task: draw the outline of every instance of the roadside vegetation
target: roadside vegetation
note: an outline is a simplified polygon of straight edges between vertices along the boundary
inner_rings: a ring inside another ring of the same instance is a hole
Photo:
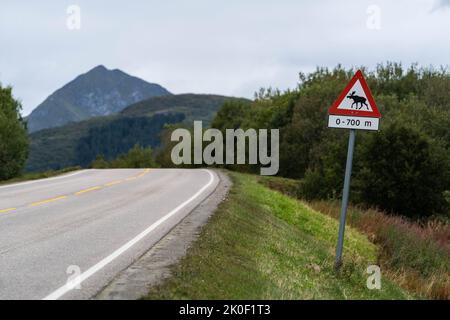
[[[390,214],[401,215],[414,220],[419,220],[438,215],[450,218],[450,70],[446,68],[421,68],[416,65],[406,68],[396,63],[381,64],[374,70],[362,69],[382,114],[380,132],[357,132],[352,179],[351,201],[358,204],[377,207]],[[280,165],[279,176],[298,180],[299,188],[303,198],[310,200],[339,198],[342,190],[349,130],[327,129],[327,110],[356,71],[338,66],[334,69],[320,68],[309,74],[300,74],[299,84],[296,88],[282,92],[274,89],[261,89],[255,96],[255,101],[229,101],[224,104],[212,122],[211,127],[219,129],[224,133],[229,128],[280,129]],[[242,172],[259,173],[259,165],[229,165],[225,168]],[[164,143],[167,147],[160,158],[167,159],[171,149],[171,143]]]
[[[112,168],[154,168],[160,166],[154,161],[153,152],[151,147],[143,147],[136,143],[133,148],[132,148],[126,153],[121,154],[114,159],[109,161],[105,159],[103,155],[98,155],[95,160],[91,164],[91,168],[101,169]]]
[[[172,270],[173,275],[160,285],[152,288],[145,299],[404,299],[413,297],[386,277],[382,277],[382,290],[369,290],[366,286],[367,277],[366,270],[367,266],[377,262],[378,248],[363,235],[351,227],[347,229],[345,243],[345,258],[343,268],[337,275],[334,270],[334,253],[338,224],[336,220],[313,209],[302,202],[268,188],[259,183],[256,176],[230,172],[234,184],[228,196],[202,231],[198,239],[188,251],[188,253]]]
[[[376,209],[353,205],[348,208],[347,225],[351,226],[366,235],[369,240],[378,246],[377,262],[381,267],[383,274],[387,275],[402,287],[420,297],[431,299],[443,299],[450,300],[450,227],[447,221],[436,218],[420,222],[411,221],[400,216],[390,215]],[[301,195],[295,180],[275,177],[261,177],[257,179],[264,185],[287,195],[297,197]],[[312,209],[339,220],[341,202],[337,200],[313,200],[307,203]]]

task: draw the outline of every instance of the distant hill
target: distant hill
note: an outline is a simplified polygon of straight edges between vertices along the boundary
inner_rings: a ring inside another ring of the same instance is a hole
[[[55,127],[64,125],[70,122],[76,122],[88,119],[92,117],[108,115],[119,112],[129,105],[152,97],[171,95],[171,93],[161,86],[157,84],[149,83],[136,77],[131,76],[117,69],[111,71],[101,65],[94,68],[86,73],[79,76],[52,94],[34,110],[27,118],[29,132],[34,132],[42,129]]]
[[[116,115],[94,118],[76,123],[71,123],[61,127],[41,130],[30,135],[30,146],[29,155],[26,165],[26,171],[43,171],[51,169],[59,169],[77,165],[88,166],[96,156],[101,154],[110,160],[120,154],[125,153],[138,142],[142,146],[155,147],[159,145],[159,134],[166,124],[183,122],[184,114],[161,114],[150,117],[121,117]]]
[[[218,110],[226,100],[232,99],[247,100],[242,98],[233,98],[219,95],[203,94],[178,94],[180,95],[175,95],[151,98],[131,105],[121,111],[121,115],[129,117],[135,117],[150,116],[156,114],[168,112],[179,112],[185,114],[185,123],[191,123],[195,120],[200,120],[204,121],[205,125],[208,125]]]
[[[185,122],[192,125],[192,120],[203,120],[206,124],[210,123],[216,113],[226,100],[237,99],[224,96],[200,94],[183,94],[151,98],[128,107],[118,114],[93,118],[76,123],[71,123],[61,127],[46,129],[30,134],[30,152],[26,167],[26,171],[41,171],[49,169],[58,169],[70,166],[79,165],[86,166],[99,154],[103,154],[107,159],[111,159],[131,148],[136,142],[144,146],[150,146],[155,147],[159,145],[159,134],[163,128],[164,124]]]

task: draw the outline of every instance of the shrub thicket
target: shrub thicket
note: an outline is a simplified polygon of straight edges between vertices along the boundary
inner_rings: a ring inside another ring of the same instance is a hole
[[[116,158],[110,161],[105,160],[104,155],[98,155],[95,160],[91,163],[91,167],[99,169],[112,168],[153,168],[158,166],[154,159],[153,154],[151,147],[142,147],[137,144],[126,153],[120,155]]]
[[[414,65],[407,69],[396,63],[380,64],[374,71],[363,70],[382,115],[380,132],[358,132],[357,136],[352,185],[352,201],[374,205],[384,210],[411,217],[426,216],[437,213],[448,214],[449,207],[448,196],[450,182],[450,72],[446,69],[420,68]],[[224,130],[228,128],[280,128],[280,176],[299,179],[303,196],[309,199],[339,198],[342,188],[349,130],[327,129],[327,111],[356,70],[337,67],[332,70],[321,68],[308,75],[300,74],[300,82],[297,88],[283,92],[276,90],[259,90],[253,102],[237,101],[225,103],[212,123],[212,127]],[[246,166],[237,169],[252,171],[252,167]]]

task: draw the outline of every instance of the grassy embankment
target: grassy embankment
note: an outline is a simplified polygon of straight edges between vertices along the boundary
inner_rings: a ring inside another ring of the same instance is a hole
[[[420,297],[430,299],[445,299],[450,300],[450,224],[444,219],[433,219],[425,221],[409,221],[401,217],[384,213],[372,208],[364,208],[360,206],[350,206],[348,211],[347,224],[363,233],[374,243],[378,246],[378,263],[381,267],[384,274],[409,291]],[[294,197],[298,197],[300,184],[295,180],[273,177],[261,177],[258,181],[271,188]],[[340,212],[340,201],[334,200],[309,202],[309,206],[338,220]]]
[[[336,220],[314,210],[301,202],[258,183],[258,177],[230,172],[234,185],[228,197],[203,229],[198,239],[189,250],[187,255],[173,268],[173,276],[160,285],[150,289],[146,299],[336,299],[402,299],[412,297],[388,279],[382,277],[382,290],[369,290],[366,286],[367,277],[366,268],[377,261],[378,248],[363,235],[351,227],[347,228],[345,243],[345,261],[340,273],[336,274],[333,267],[338,224]]]

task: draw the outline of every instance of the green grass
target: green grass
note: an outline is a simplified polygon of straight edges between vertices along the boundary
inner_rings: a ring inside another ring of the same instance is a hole
[[[379,247],[377,260],[384,274],[408,291],[413,292],[415,296],[427,299],[450,299],[450,225],[445,219],[433,218],[423,221],[412,221],[396,215],[389,215],[372,208],[350,205],[348,209],[347,220],[347,226],[351,226],[367,236]],[[258,181],[262,184],[289,196],[298,197],[302,195],[299,191],[300,181],[278,177],[259,177]],[[309,202],[310,207],[335,219],[339,219],[341,202],[337,200],[315,200]]]
[[[35,180],[40,179],[47,178],[59,175],[73,171],[79,170],[82,168],[77,166],[76,166],[74,167],[70,167],[59,170],[50,170],[43,172],[41,172],[25,173],[17,177],[11,179],[0,181],[0,185],[10,184],[13,183],[31,180]]]
[[[410,295],[388,280],[382,278],[382,290],[369,290],[366,286],[366,267],[376,261],[377,247],[364,236],[351,228],[347,228],[345,243],[344,264],[340,273],[334,272],[334,254],[338,225],[336,220],[313,210],[301,202],[259,184],[255,176],[233,173],[229,173],[235,183],[229,195],[203,229],[199,237],[182,260],[172,268],[173,275],[162,284],[151,288],[145,299],[399,299],[410,298]]]

